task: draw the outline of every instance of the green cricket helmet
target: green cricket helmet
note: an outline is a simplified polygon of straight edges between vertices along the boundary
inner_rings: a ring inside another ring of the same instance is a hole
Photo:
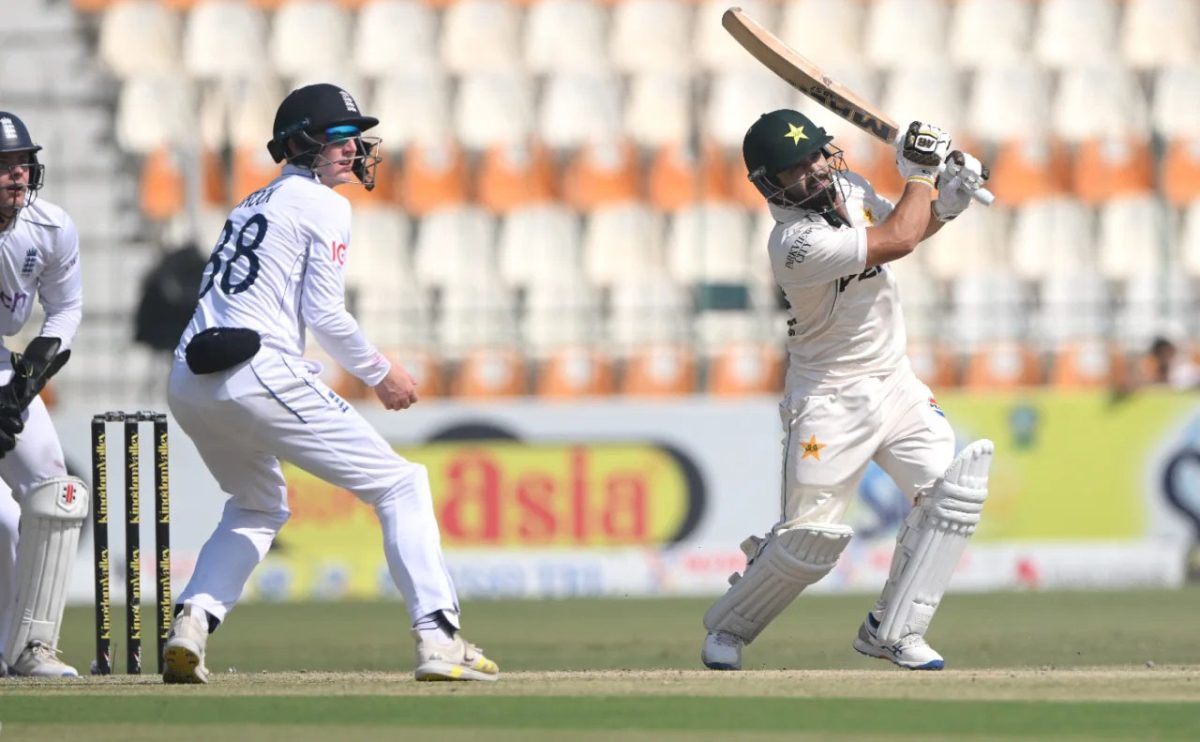
[[[781,172],[802,163],[815,152],[823,150],[828,157],[840,159],[835,169],[842,169],[839,153],[830,148],[833,138],[827,131],[799,112],[787,109],[781,109],[764,114],[748,129],[743,142],[743,156],[750,180],[768,201],[787,206],[800,205],[787,197],[784,188],[776,176]]]

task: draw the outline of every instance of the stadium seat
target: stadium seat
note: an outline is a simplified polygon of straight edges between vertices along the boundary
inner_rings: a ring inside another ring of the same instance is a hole
[[[101,17],[98,44],[98,56],[117,77],[122,79],[142,75],[168,75],[176,72],[180,65],[181,25],[179,15],[157,2],[150,0],[123,0],[107,8]]]
[[[791,89],[787,84],[761,66],[754,68],[715,73],[710,92],[704,110],[701,125],[703,134],[728,150],[740,152],[745,133],[758,114],[781,108],[790,107],[793,101]]]
[[[450,86],[445,76],[438,70],[385,76],[375,87],[368,110],[381,121],[371,132],[382,139],[384,149],[388,152],[400,152],[418,142],[441,142],[452,127]]]
[[[253,192],[264,187],[281,174],[282,165],[273,161],[265,146],[261,143],[255,145],[246,145],[235,147],[232,156],[232,167],[231,198],[240,199]]]
[[[526,67],[536,74],[593,73],[606,71],[606,14],[601,6],[589,0],[540,0],[531,4],[525,19],[524,30],[524,58]]]
[[[510,72],[519,69],[521,63],[520,30],[520,11],[515,5],[504,0],[458,0],[447,8],[442,16],[441,57],[447,69],[457,75],[476,74],[481,70],[489,72]]]
[[[866,59],[877,68],[890,69],[906,65],[926,65],[939,63],[944,53],[948,17],[946,4],[938,0],[875,0],[870,5],[864,33],[863,48]]]
[[[696,368],[694,356],[685,346],[653,344],[636,348],[626,361],[618,389],[622,394],[633,397],[673,397],[691,394],[696,391]]]
[[[1123,138],[1144,139],[1149,122],[1147,102],[1132,71],[1122,65],[1118,59],[1105,59],[1087,66],[1081,65],[1068,68],[1063,71],[1051,110],[1052,130],[1055,135],[1070,143],[1075,143],[1101,139],[1113,140]]]
[[[477,347],[469,350],[459,366],[452,385],[452,393],[457,399],[484,400],[520,396],[527,393],[527,371],[524,360],[516,350],[510,347]]]
[[[783,388],[784,350],[777,344],[729,343],[722,347],[708,364],[707,392],[716,397],[738,397],[754,395],[778,395]]]
[[[183,43],[183,64],[189,75],[198,79],[232,78],[262,75],[270,66],[267,56],[267,24],[261,11],[237,0],[208,0],[199,4],[187,14]]]
[[[933,342],[917,340],[908,342],[907,355],[915,375],[936,393],[945,389],[952,389],[958,386],[959,382],[957,365],[953,354],[945,345]]]
[[[1010,64],[986,67],[978,71],[968,96],[964,124],[974,138],[990,143],[1023,143],[1032,139],[1043,140],[1049,132],[1051,90],[1049,76],[1045,69],[1028,62],[1014,62]]]
[[[673,216],[667,234],[666,250],[668,271],[675,281],[683,285],[707,282],[743,283],[749,280],[749,225],[744,211],[735,205],[722,203],[697,203],[683,209]]]
[[[782,3],[778,32],[780,39],[793,48],[801,51],[804,56],[819,63],[824,70],[827,66],[840,67],[861,64],[866,7],[870,5],[859,0],[788,0]],[[814,19],[820,19],[820,33],[813,33]]]
[[[646,276],[662,276],[665,272],[664,243],[665,232],[663,218],[642,203],[625,203],[598,207],[587,218],[584,230],[584,268],[590,282],[601,287],[615,286],[634,278]]]
[[[1117,305],[1113,322],[1113,334],[1127,348],[1147,348],[1154,337],[1168,327],[1194,320],[1195,312],[1190,281],[1182,272],[1157,270],[1151,267],[1139,270],[1127,277],[1123,284],[1121,300]]]
[[[691,22],[692,8],[689,4],[675,0],[624,0],[613,7],[608,57],[616,71],[627,74],[650,73],[668,73],[681,74],[691,71],[694,54],[691,41]]]
[[[1155,76],[1151,113],[1152,124],[1155,131],[1165,142],[1166,148],[1161,167],[1161,191],[1173,205],[1182,206],[1200,195],[1200,122],[1194,114],[1194,103],[1200,96],[1200,63],[1186,66],[1164,67]]]
[[[582,211],[591,211],[605,205],[618,204],[641,199],[641,182],[638,153],[631,143],[623,141],[598,141],[584,146],[574,155],[567,165],[563,178],[563,200],[575,209]]]
[[[555,200],[557,188],[557,177],[553,158],[545,147],[536,142],[494,145],[485,152],[477,170],[475,194],[479,204],[497,213],[504,213],[523,206]]]
[[[614,374],[612,361],[597,350],[584,346],[571,346],[557,349],[539,365],[535,390],[538,397],[545,399],[573,399],[611,395],[614,391]]]
[[[489,71],[462,76],[454,106],[454,133],[460,144],[467,150],[482,151],[494,145],[525,141],[533,131],[533,92],[529,78],[521,72],[496,72]]]
[[[730,169],[720,149],[710,143],[703,148],[699,162],[689,146],[681,144],[668,144],[660,147],[654,152],[647,178],[647,199],[654,208],[662,212],[674,212],[701,201],[730,201],[732,195],[729,181]]]
[[[1055,273],[1067,275],[1081,269],[1086,272],[1096,270],[1096,260],[1089,251],[1095,242],[1093,213],[1077,201],[1065,198],[1048,198],[1027,204],[1018,210],[1009,237],[1008,256],[1013,268],[1021,278],[1036,280]]]
[[[1099,209],[1098,240],[1098,266],[1101,274],[1110,280],[1121,281],[1142,269],[1160,270],[1164,267],[1161,254],[1163,244],[1171,233],[1169,214],[1158,199],[1149,195],[1116,198]]]
[[[407,77],[440,73],[441,64],[437,47],[437,15],[429,5],[418,0],[371,0],[355,14],[352,50],[356,70],[365,77],[386,79],[395,76]]]
[[[1200,44],[1200,8],[1191,0],[1126,0],[1124,18],[1120,28],[1119,48],[1121,56],[1132,66],[1139,69],[1150,69],[1173,65],[1197,62],[1196,51]]]
[[[1015,273],[997,266],[990,269],[976,270],[962,273],[950,285],[952,296],[953,310],[950,315],[947,330],[956,347],[969,351],[1000,341],[1027,336],[1030,301],[1026,287]]]
[[[616,138],[621,135],[621,96],[617,78],[604,74],[554,74],[546,81],[538,116],[538,132],[542,140],[554,150],[572,150],[594,142]]]
[[[1003,264],[1000,258],[1005,241],[1008,215],[1003,207],[981,208],[977,204],[957,219],[952,226],[946,228],[922,243],[917,249],[920,259],[930,277],[942,281],[952,281],[959,275],[974,271],[986,271]]]
[[[1068,148],[1060,141],[1047,137],[1036,137],[1024,139],[1014,139],[1001,144],[991,165],[991,177],[988,185],[999,203],[1016,207],[1065,195],[1070,190],[1071,164]]]
[[[508,285],[522,289],[541,284],[552,286],[570,285],[584,276],[581,226],[577,217],[561,204],[548,202],[521,206],[510,211],[503,217],[498,242],[499,277]]]
[[[1067,343],[1090,338],[1105,337],[1109,331],[1109,324],[1113,311],[1113,298],[1107,282],[1094,268],[1085,264],[1064,272],[1054,272],[1041,279],[1039,307],[1033,317],[1033,336],[1042,347],[1059,347]]]
[[[726,0],[698,0],[696,10],[692,44],[698,65],[705,70],[713,72],[725,72],[737,70],[761,70],[761,64],[745,50],[726,32],[721,23],[721,17],[730,5]],[[743,0],[737,4],[749,15],[767,28],[774,28],[776,5],[766,0]]]
[[[947,35],[949,57],[961,68],[979,69],[1008,65],[1027,58],[1035,5],[1025,0],[959,0],[950,4],[951,14]]]
[[[1039,385],[1042,381],[1040,362],[1032,347],[1013,341],[1003,341],[987,345],[969,355],[962,385],[970,391],[985,391],[1008,390]]]
[[[1129,378],[1125,354],[1116,345],[1096,338],[1068,343],[1056,351],[1050,367],[1049,384],[1057,389],[1089,389],[1118,387]]]
[[[445,140],[423,144],[415,143],[407,148],[398,175],[399,180],[395,192],[398,202],[406,211],[415,216],[421,216],[436,210],[465,203],[468,197],[468,171],[464,154],[452,141]]]
[[[491,284],[498,270],[495,248],[495,219],[484,210],[470,205],[440,209],[426,214],[419,227],[415,244],[414,259],[415,276],[423,286],[437,286],[447,289],[451,286],[463,286],[468,281],[473,285],[484,279]]]
[[[116,142],[124,152],[134,154],[145,154],[160,148],[193,140],[195,115],[192,86],[186,82],[168,77],[135,77],[127,80],[122,84],[117,103],[115,126]]]
[[[345,9],[322,0],[292,0],[279,8],[273,15],[271,34],[268,43],[268,54],[276,72],[285,77],[322,77],[328,75],[329,71],[343,68],[350,57],[351,18]]]
[[[521,327],[524,346],[531,355],[545,357],[564,347],[576,347],[593,343],[602,336],[601,307],[597,291],[582,280],[582,276],[563,276],[557,283],[540,282],[531,284],[526,294],[525,313]]]
[[[628,353],[630,349],[649,344],[678,344],[688,339],[691,301],[686,291],[668,279],[658,276],[642,274],[630,274],[612,287],[608,336],[620,353]]]
[[[181,212],[185,205],[186,187],[184,177],[185,169],[182,163],[180,154],[165,146],[148,153],[142,164],[139,201],[142,214],[155,221],[164,221]],[[226,204],[224,174],[214,152],[201,152],[199,157],[202,168],[202,197],[209,205]]]
[[[1059,69],[1075,65],[1102,62],[1112,55],[1117,41],[1118,4],[1113,0],[1041,0],[1033,35],[1032,50],[1037,61],[1053,69]]]
[[[1154,171],[1154,160],[1149,143],[1143,134],[1091,140],[1080,143],[1073,161],[1072,172],[1072,192],[1083,202],[1090,205],[1098,204],[1120,197],[1129,197],[1147,194],[1153,189]]]
[[[957,72],[945,65],[934,62],[928,62],[923,65],[906,63],[889,74],[882,101],[883,108],[896,121],[905,123],[915,120],[925,120],[934,122],[952,134],[957,148],[962,137],[964,115],[962,102],[964,94]]]
[[[514,297],[510,289],[491,279],[491,273],[485,277],[477,273],[458,275],[457,280],[442,284],[439,316],[436,321],[438,349],[449,358],[464,357],[472,348],[497,346],[516,347],[519,339]]]
[[[928,342],[942,334],[944,323],[948,317],[948,311],[943,305],[943,293],[940,283],[925,266],[923,256],[925,248],[920,246],[916,254],[888,263],[886,268],[896,282],[902,302],[906,333],[909,342]]]
[[[1179,252],[1181,268],[1188,277],[1194,279],[1200,279],[1200,198],[1189,203],[1183,213],[1179,234]]]
[[[654,148],[666,145],[677,145],[688,141],[692,132],[691,114],[693,99],[690,77],[684,73],[668,72],[652,72],[634,75],[631,79],[629,92],[624,110],[624,129],[636,144],[644,148]]]

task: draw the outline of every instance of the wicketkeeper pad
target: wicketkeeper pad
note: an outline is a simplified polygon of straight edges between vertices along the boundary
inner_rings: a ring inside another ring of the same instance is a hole
[[[748,644],[808,586],[820,580],[831,570],[853,534],[851,527],[834,524],[808,524],[777,531],[764,540],[752,536],[741,545],[750,559],[744,575],[735,574],[730,578],[731,588],[705,613],[704,624],[709,631],[725,631],[740,637]]]
[[[66,476],[41,481],[21,502],[21,521],[16,563],[16,589],[14,618],[5,646],[5,656],[10,662],[16,659],[31,640],[38,640],[56,648],[72,565],[75,559],[80,529],[89,512],[89,494],[85,484],[78,478]]]
[[[970,538],[976,529],[987,493],[987,481],[994,447],[991,441],[985,439],[972,442],[955,458],[944,475],[920,500],[906,519],[897,537],[897,545],[888,579],[876,609],[880,619],[877,635],[881,643],[892,644],[912,633],[924,635]]]

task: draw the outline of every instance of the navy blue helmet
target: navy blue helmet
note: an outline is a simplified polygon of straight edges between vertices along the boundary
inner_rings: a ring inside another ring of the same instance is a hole
[[[42,187],[44,178],[44,166],[38,162],[37,153],[43,148],[33,142],[27,127],[20,118],[10,112],[0,111],[0,153],[28,153],[27,159],[29,179],[27,187],[31,201],[33,194]]]

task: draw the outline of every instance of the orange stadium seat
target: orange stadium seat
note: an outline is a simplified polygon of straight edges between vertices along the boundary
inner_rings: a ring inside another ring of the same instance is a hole
[[[1095,204],[1120,196],[1145,193],[1152,190],[1154,161],[1147,141],[1130,137],[1122,140],[1092,140],[1081,143],[1076,153],[1072,170],[1072,190],[1084,203]]]
[[[725,201],[731,198],[727,164],[719,148],[711,143],[704,147],[698,163],[684,145],[663,145],[656,150],[647,176],[647,198],[651,205],[661,212],[673,212],[698,201]]]
[[[478,169],[476,185],[476,199],[482,206],[498,213],[507,213],[520,207],[554,200],[557,180],[553,158],[545,147],[536,142],[530,144],[508,145],[494,145],[485,152]]]
[[[147,217],[156,220],[164,220],[181,212],[184,206],[186,189],[178,157],[169,148],[163,147],[148,154],[142,165],[140,189],[140,203],[142,211]],[[217,154],[205,151],[202,155],[204,201],[210,205],[224,205],[226,201],[222,170]]]
[[[1064,193],[1069,189],[1070,163],[1068,150],[1060,141],[1012,140],[1000,145],[995,158],[990,167],[991,175],[989,187],[999,201],[1007,205],[1015,206]]]
[[[743,159],[740,153],[736,153],[730,156],[728,163],[728,180],[730,196],[734,202],[747,208],[756,210],[762,208],[765,203],[763,197],[748,177]]]
[[[118,0],[71,0],[72,7],[79,12],[84,13],[96,13],[107,9],[110,5],[114,5]]]
[[[435,145],[414,145],[408,148],[397,177],[398,181],[395,191],[399,204],[412,215],[420,216],[441,207],[467,202],[468,172],[465,157],[461,150],[453,143]]]
[[[383,157],[377,166],[375,173],[376,179],[374,188],[370,191],[358,186],[351,187],[347,186],[339,188],[338,193],[343,194],[354,206],[383,206],[395,201],[395,186],[396,176],[394,172],[396,168],[385,151]]]
[[[612,362],[600,352],[582,346],[569,346],[554,351],[540,365],[536,386],[537,396],[552,399],[569,399],[613,394],[614,388],[614,376]]]
[[[264,187],[280,174],[282,165],[274,162],[264,146],[258,145],[234,148],[232,159],[232,198],[240,199],[257,190]]]
[[[951,351],[943,345],[934,343],[911,341],[908,345],[907,354],[914,372],[918,378],[929,386],[935,391],[958,386],[958,375],[955,360]]]
[[[1195,138],[1179,138],[1169,142],[1163,163],[1162,186],[1163,192],[1170,203],[1176,206],[1183,206],[1200,197],[1200,137]]]
[[[518,396],[526,394],[526,368],[522,356],[514,349],[499,347],[476,347],[467,352],[455,376],[452,389],[453,395],[461,398],[482,399]]]
[[[964,377],[964,386],[971,390],[1003,390],[1037,385],[1041,383],[1040,363],[1035,352],[1029,347],[1017,342],[1005,342],[1001,341],[983,346],[970,355]]]
[[[574,208],[583,211],[590,211],[602,205],[638,200],[640,195],[638,161],[636,149],[628,141],[585,146],[578,151],[568,164],[563,181],[563,196],[565,201]]]
[[[718,397],[734,397],[764,394],[777,394],[783,387],[784,350],[776,344],[752,343],[729,343],[719,349],[709,366],[707,392]]]
[[[1049,384],[1059,388],[1104,388],[1126,382],[1128,370],[1126,359],[1117,346],[1101,341],[1086,341],[1067,344],[1056,352],[1050,371]]]
[[[620,385],[620,392],[626,395],[645,397],[665,397],[686,395],[695,392],[695,360],[691,352],[685,347],[677,345],[649,345],[640,347],[633,352],[627,361]]]

